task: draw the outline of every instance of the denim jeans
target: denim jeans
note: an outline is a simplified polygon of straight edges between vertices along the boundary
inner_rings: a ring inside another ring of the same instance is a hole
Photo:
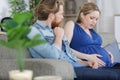
[[[106,68],[94,69],[87,67],[76,67],[74,68],[77,78],[74,80],[120,80],[120,67],[119,69],[113,68]]]

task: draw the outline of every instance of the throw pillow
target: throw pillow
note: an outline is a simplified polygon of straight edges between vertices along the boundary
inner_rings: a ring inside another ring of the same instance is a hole
[[[119,47],[117,41],[113,42],[105,46],[104,49],[105,49],[109,51],[113,54],[114,58],[115,63],[116,62],[120,62],[120,52]]]

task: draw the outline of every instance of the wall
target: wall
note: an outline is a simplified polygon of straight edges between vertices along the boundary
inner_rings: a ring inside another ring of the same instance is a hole
[[[2,18],[5,17],[10,16],[10,9],[9,0],[0,0],[0,22]],[[29,10],[29,0],[25,0],[25,1],[27,5],[26,9]]]
[[[83,4],[87,2],[95,2],[95,0],[74,0],[76,3],[75,6],[73,6],[74,9],[75,9],[75,13],[66,13],[66,10],[68,10],[68,9],[66,9],[66,6],[65,6],[65,15],[64,16],[63,24],[62,25],[64,27],[65,23],[70,20],[76,21],[76,19],[80,10],[80,8]],[[65,3],[65,5],[67,1],[69,1],[69,0],[64,0]],[[72,7],[72,5],[70,7]],[[76,6],[76,7],[75,7]]]
[[[114,34],[115,38],[119,44],[119,49],[120,47],[120,30],[119,32],[120,26],[119,27],[120,23],[120,19],[118,18],[119,19],[116,18],[115,20],[115,15],[120,15],[120,1],[118,0],[96,0],[96,2],[98,5],[101,11],[101,15],[98,23],[96,27],[97,32],[104,34],[107,34],[106,38],[107,37],[111,37],[112,34],[113,36]],[[112,40],[110,39],[111,40],[106,40],[106,43]]]
[[[114,34],[114,17],[116,14],[120,14],[120,1],[118,0],[96,0],[96,2],[98,5],[101,11],[101,14],[98,25],[97,26],[97,31],[101,33],[110,33]]]
[[[114,25],[115,27],[114,32],[115,30],[115,38],[116,38],[119,45],[119,49],[120,47],[120,15],[116,16],[115,15],[114,21],[115,21]]]
[[[8,2],[10,0],[0,0],[0,21],[3,17],[10,16],[9,10],[10,12],[10,10]]]

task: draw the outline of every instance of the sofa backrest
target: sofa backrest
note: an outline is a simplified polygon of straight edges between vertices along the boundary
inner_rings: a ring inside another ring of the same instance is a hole
[[[15,59],[16,57],[16,55],[17,51],[12,49],[13,50],[10,50],[0,45],[0,59]],[[25,51],[25,58],[31,58],[31,57],[27,49]],[[1,34],[0,35],[0,40],[7,40],[5,35]],[[17,44],[16,43],[16,45],[17,45]]]
[[[103,47],[107,45],[108,44],[112,43],[112,42],[116,41],[114,34],[110,33],[99,33],[102,38],[103,43],[102,44]]]

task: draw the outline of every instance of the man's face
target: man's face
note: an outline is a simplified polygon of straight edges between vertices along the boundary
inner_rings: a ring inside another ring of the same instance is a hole
[[[59,26],[61,23],[64,17],[63,16],[64,11],[63,10],[63,5],[60,5],[59,11],[55,14],[55,17],[52,23],[52,27],[54,30],[55,27],[59,27]]]

